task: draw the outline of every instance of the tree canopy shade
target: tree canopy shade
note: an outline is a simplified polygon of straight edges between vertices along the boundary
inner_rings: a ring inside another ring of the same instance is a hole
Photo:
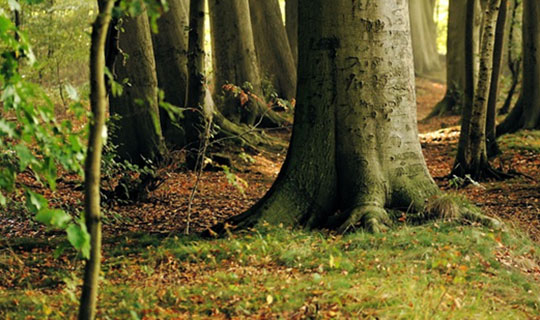
[[[535,0],[523,0],[523,21],[522,25],[523,45],[523,80],[520,98],[514,108],[507,117],[497,128],[497,135],[512,132],[522,129],[540,129],[540,25],[539,21],[540,17],[540,3]]]
[[[253,208],[231,220],[232,225],[250,226],[262,221],[278,224],[336,228],[342,232],[360,225],[372,230],[379,230],[397,216],[394,210],[403,210],[420,219],[424,218],[426,200],[436,198],[440,191],[430,176],[422,154],[417,132],[414,81],[408,7],[407,1],[355,1],[299,0],[299,42],[298,97],[291,146],[284,165],[273,187]]]

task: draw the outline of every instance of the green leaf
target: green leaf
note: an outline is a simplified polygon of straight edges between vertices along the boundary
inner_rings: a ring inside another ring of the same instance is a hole
[[[34,213],[38,213],[41,209],[46,208],[48,207],[48,203],[46,199],[41,195],[33,192],[27,189],[26,194],[26,205],[30,212]]]
[[[6,200],[7,200],[5,196],[4,196],[2,192],[0,192],[0,207],[4,207],[6,204]]]
[[[73,223],[68,226],[66,230],[67,234],[67,237],[69,241],[73,246],[75,248],[82,253],[82,256],[86,259],[88,259],[90,255],[90,235],[87,230],[85,225],[79,221],[79,224],[75,224]]]
[[[36,159],[32,153],[29,148],[22,144],[18,144],[18,145],[14,147],[19,159],[19,169],[20,171],[24,171],[30,164],[34,163]]]
[[[46,225],[63,229],[67,226],[69,221],[72,219],[70,215],[64,211],[59,209],[43,208],[36,216],[36,220],[45,224]]]

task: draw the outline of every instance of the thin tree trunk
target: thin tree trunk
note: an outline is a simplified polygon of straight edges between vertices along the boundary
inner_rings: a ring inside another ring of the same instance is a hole
[[[123,92],[120,96],[110,95],[109,101],[111,115],[121,117],[114,122],[115,128],[112,137],[113,142],[119,146],[117,150],[119,157],[143,165],[147,159],[155,163],[160,160],[165,152],[165,147],[162,135],[159,114],[157,90],[158,92],[156,69],[148,19],[145,13],[135,17],[123,17],[117,26],[121,31],[118,36],[118,43],[119,49],[114,57],[111,57],[113,66],[108,68],[112,70],[117,82],[128,81],[123,86]]]
[[[492,76],[493,56],[497,18],[501,0],[490,0],[485,11],[483,24],[478,82],[477,86],[473,90],[472,105],[464,109],[462,119],[462,128],[459,141],[457,155],[452,174],[462,177],[469,175],[474,179],[480,180],[490,177],[491,169],[487,158],[486,139],[486,126],[487,106],[489,95],[490,81]],[[470,46],[472,42],[472,33],[469,28],[467,36],[466,43]],[[468,12],[468,28],[472,27],[471,18],[474,13]],[[472,85],[468,81],[467,90],[467,99],[469,100]],[[469,4],[468,9],[471,10],[474,0],[469,0]],[[468,55],[468,62],[470,65],[474,58]]]
[[[188,151],[188,155],[186,160],[188,167],[193,169],[197,167],[197,161],[200,156],[200,146],[207,139],[204,135],[209,133],[204,129],[209,127],[207,122],[211,121],[212,111],[208,111],[205,103],[206,85],[206,81],[204,67],[204,42],[205,0],[190,0],[189,19],[188,48],[188,80],[187,93],[185,105],[187,109],[184,128],[186,133]]]
[[[85,164],[85,218],[91,241],[90,256],[85,267],[84,279],[78,319],[83,320],[91,320],[95,318],[101,258],[101,228],[100,195],[101,156],[103,144],[103,132],[105,123],[107,99],[104,70],[105,64],[105,44],[112,11],[115,0],[101,0],[100,5],[100,12],[93,25],[91,45],[90,66],[90,83],[91,87],[90,98],[91,108],[93,117],[90,122],[90,128],[89,139]]]
[[[497,102],[499,95],[499,84],[501,69],[503,58],[504,44],[508,6],[508,0],[501,0],[501,2],[496,25],[496,30],[493,57],[492,78],[491,76],[487,111],[486,135],[487,152],[490,157],[498,154],[501,152],[497,144],[496,137],[496,126]]]
[[[162,15],[157,21],[159,33],[152,33],[155,61],[159,88],[164,91],[164,101],[174,106],[177,112],[183,107],[186,99],[187,81],[188,76],[187,69],[187,55],[188,45],[187,32],[189,24],[188,20],[189,4],[187,0],[168,0],[169,10]],[[186,143],[185,135],[181,127],[182,123],[179,118],[175,119],[170,116],[168,111],[160,108],[160,118],[163,135],[168,144],[177,147],[183,147]]]
[[[517,14],[519,6],[522,2],[511,1],[512,9],[511,21],[508,40],[508,49],[507,53],[508,67],[511,73],[511,77],[512,81],[507,96],[503,105],[499,111],[499,115],[506,115],[510,110],[512,103],[519,81],[521,74],[522,56],[521,52],[514,56],[516,54],[514,53],[516,46],[520,47],[515,40],[515,34],[517,29],[518,19]]]
[[[295,98],[296,92],[296,69],[291,49],[283,21],[281,11],[278,0],[250,0],[249,2],[254,42],[258,61],[262,75],[270,80],[279,96],[288,99]]]
[[[298,0],[286,0],[286,29],[289,42],[295,64],[295,66],[298,66]]]

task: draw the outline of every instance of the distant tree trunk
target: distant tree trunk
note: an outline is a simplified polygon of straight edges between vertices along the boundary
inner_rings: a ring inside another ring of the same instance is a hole
[[[295,97],[296,91],[296,69],[291,49],[283,21],[281,11],[278,0],[249,0],[254,43],[257,54],[257,58],[262,75],[269,78],[279,96],[286,99],[291,99]]]
[[[507,114],[510,110],[512,103],[520,78],[521,74],[522,58],[522,52],[515,53],[516,47],[520,47],[516,40],[515,33],[518,32],[518,24],[519,20],[517,14],[519,6],[521,2],[514,1],[510,1],[510,5],[512,6],[512,13],[510,21],[509,33],[508,42],[507,48],[508,48],[507,52],[508,67],[511,73],[511,84],[504,103],[499,112],[500,116],[501,115]]]
[[[95,318],[101,258],[101,222],[100,199],[101,156],[103,144],[103,133],[106,116],[107,94],[106,90],[104,69],[105,65],[105,44],[112,11],[115,0],[100,0],[100,7],[99,14],[94,23],[92,29],[90,63],[90,100],[92,115],[90,126],[89,139],[85,164],[85,217],[87,228],[90,234],[90,256],[85,266],[84,278],[78,318],[82,320],[91,320]]]
[[[497,144],[496,137],[496,126],[497,104],[499,93],[499,84],[501,69],[503,58],[504,44],[508,6],[508,0],[501,0],[499,12],[496,25],[496,30],[493,57],[493,70],[490,85],[487,111],[486,134],[487,152],[489,157],[499,154],[501,152]]]
[[[296,67],[298,64],[298,0],[286,0],[286,30],[294,60]]]
[[[249,0],[209,0],[209,5],[212,39],[214,74],[216,92],[220,92],[224,84],[230,83],[248,90],[244,84],[248,82],[252,93],[263,99],[260,75],[254,43],[249,7]],[[219,107],[225,116],[237,123],[255,124],[260,103],[254,101],[243,106],[238,103],[226,103]]]
[[[462,177],[469,174],[473,179],[480,180],[490,177],[492,172],[488,161],[486,145],[486,126],[487,106],[489,95],[490,81],[492,77],[493,65],[493,53],[497,20],[501,0],[490,0],[484,13],[484,20],[482,24],[482,38],[478,82],[477,86],[473,90],[474,94],[473,96],[472,105],[467,104],[463,111],[462,120],[462,126],[456,159],[452,173],[457,176]],[[472,27],[473,3],[474,0],[468,0],[467,15],[468,20],[467,27]],[[471,46],[473,41],[472,32],[469,30],[466,41],[467,46]],[[468,96],[472,86],[469,77],[466,90]],[[469,65],[474,58],[468,55]]]
[[[186,97],[187,83],[187,45],[188,47],[187,30],[189,25],[188,18],[189,4],[187,0],[168,0],[169,11],[165,12],[157,21],[159,32],[152,35],[158,82],[159,88],[164,91],[164,101],[181,109],[184,105]],[[181,120],[178,124],[179,119],[171,118],[166,110],[160,109],[160,117],[163,135],[168,144],[178,147],[182,147],[186,144],[185,137],[185,133],[181,128]]]
[[[446,62],[447,74],[447,90],[443,99],[435,107],[428,118],[447,114],[459,114],[465,102],[464,95],[467,74],[466,59],[465,35],[467,31],[466,26],[467,6],[468,0],[451,0],[449,3],[449,12]],[[476,13],[473,22],[473,39],[479,39],[481,10],[479,1],[476,0],[474,7]],[[478,40],[474,40],[471,48],[473,56],[478,56]],[[474,72],[473,77],[476,77],[477,69],[477,63],[474,63],[472,71]]]
[[[162,157],[165,149],[161,131],[157,95],[158,88],[155,63],[148,19],[145,13],[135,17],[124,17],[120,19],[118,27],[121,31],[118,36],[118,53],[113,58],[113,66],[108,68],[114,73],[116,81],[121,82],[128,80],[123,86],[123,92],[120,96],[110,95],[110,111],[112,116],[120,116],[119,120],[114,121],[116,129],[112,138],[114,143],[118,145],[118,154],[120,158],[141,164],[146,160],[157,161]]]
[[[411,32],[415,70],[416,75],[421,76],[428,76],[441,69],[441,65],[437,48],[437,29],[433,18],[434,10],[434,0],[415,0],[409,2],[410,17],[411,25]]]
[[[497,134],[511,133],[523,129],[540,129],[540,27],[539,23],[540,15],[540,3],[536,0],[523,0],[523,75],[521,95],[516,105],[507,117],[497,128]]]

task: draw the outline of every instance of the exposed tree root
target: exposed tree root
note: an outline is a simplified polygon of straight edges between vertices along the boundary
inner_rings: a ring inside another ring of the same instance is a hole
[[[433,118],[448,115],[456,115],[460,113],[457,107],[457,100],[453,97],[448,92],[445,96],[433,109],[421,122],[425,122]]]

